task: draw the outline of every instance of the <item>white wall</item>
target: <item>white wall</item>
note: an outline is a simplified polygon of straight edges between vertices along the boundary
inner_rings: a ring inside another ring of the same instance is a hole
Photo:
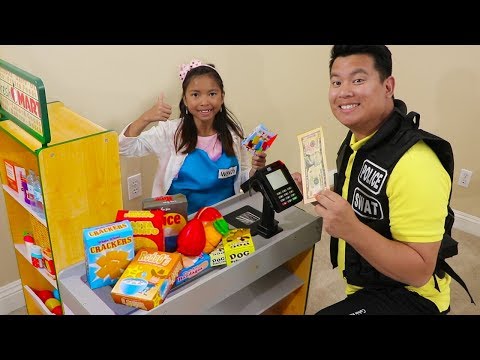
[[[223,77],[226,93],[225,103],[235,114],[248,132],[261,122],[279,135],[269,152],[268,161],[283,160],[291,172],[299,170],[299,155],[296,135],[319,126],[324,127],[327,161],[330,169],[334,168],[337,148],[347,131],[331,116],[327,96],[329,84],[328,67],[330,45],[288,45],[163,46],[63,46],[52,46],[0,46],[0,58],[36,75],[44,81],[48,101],[59,100],[74,111],[105,128],[119,131],[154,103],[160,91],[165,91],[166,100],[175,108],[174,115],[178,115],[177,108],[181,93],[181,85],[178,76],[178,66],[195,58],[214,63]],[[469,189],[454,186],[452,204],[456,209],[480,218],[480,166],[475,154],[480,154],[479,143],[476,139],[480,109],[477,104],[480,94],[480,46],[391,46],[394,60],[394,75],[397,81],[396,97],[405,100],[409,108],[421,114],[421,124],[424,129],[436,132],[451,142],[455,152],[456,178],[461,167],[474,171]],[[0,264],[0,286],[19,279],[7,224],[2,193],[0,199],[0,250],[3,258]],[[143,177],[144,197],[149,197],[155,163],[153,158],[141,159],[121,159],[123,187],[128,176],[141,172]],[[140,201],[128,201],[124,190],[125,208],[139,208]]]

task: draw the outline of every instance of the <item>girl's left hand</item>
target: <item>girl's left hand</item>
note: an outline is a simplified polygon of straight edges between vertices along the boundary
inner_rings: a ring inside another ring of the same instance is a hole
[[[256,152],[252,157],[252,169],[256,170],[265,166],[266,164],[266,156],[267,156],[266,152],[260,151],[262,152]]]

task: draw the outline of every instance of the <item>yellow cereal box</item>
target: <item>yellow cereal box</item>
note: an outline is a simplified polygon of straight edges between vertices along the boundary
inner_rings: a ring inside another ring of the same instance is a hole
[[[150,248],[161,251],[165,251],[164,235],[162,226],[164,216],[164,212],[161,210],[118,210],[116,218],[116,221],[129,220],[131,223],[133,229],[135,249],[135,255],[140,248]]]
[[[86,273],[89,286],[93,289],[114,284],[127,266],[134,257],[134,251],[133,230],[129,220],[83,229],[83,235],[85,251]]]
[[[181,255],[178,253],[169,253],[155,250],[148,248],[144,248],[139,250],[112,290],[111,295],[115,302],[121,304],[139,308],[145,310],[149,310],[161,304],[170,290],[179,272],[182,268]]]

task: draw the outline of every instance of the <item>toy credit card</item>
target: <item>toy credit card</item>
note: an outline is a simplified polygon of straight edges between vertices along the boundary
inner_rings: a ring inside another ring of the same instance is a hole
[[[242,141],[242,145],[245,146],[248,151],[252,153],[263,151],[265,151],[272,145],[278,135],[270,131],[262,124],[259,124],[253,131],[249,136]]]

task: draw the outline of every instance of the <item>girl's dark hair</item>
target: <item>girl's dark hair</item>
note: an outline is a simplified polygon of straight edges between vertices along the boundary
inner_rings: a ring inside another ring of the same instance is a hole
[[[365,54],[371,56],[374,61],[374,67],[379,72],[381,81],[383,81],[392,74],[392,56],[390,51],[387,46],[383,45],[334,45],[331,50],[329,66],[329,70],[331,74],[332,65],[336,58],[340,57],[344,57],[357,54]]]
[[[207,75],[217,82],[223,95],[225,93],[222,79],[215,69],[213,64],[208,64],[208,66],[201,66],[191,69],[187,74],[182,84],[182,97],[179,103],[180,115],[183,120],[175,133],[174,143],[177,152],[181,152],[187,154],[195,150],[197,142],[197,131],[192,114],[186,112],[187,109],[183,100],[188,86],[192,79],[201,75]],[[218,137],[222,143],[222,147],[226,154],[231,156],[235,155],[233,148],[233,139],[229,129],[232,129],[240,138],[244,137],[243,131],[234,114],[223,103],[221,110],[217,113],[213,122],[213,128],[217,131]]]

